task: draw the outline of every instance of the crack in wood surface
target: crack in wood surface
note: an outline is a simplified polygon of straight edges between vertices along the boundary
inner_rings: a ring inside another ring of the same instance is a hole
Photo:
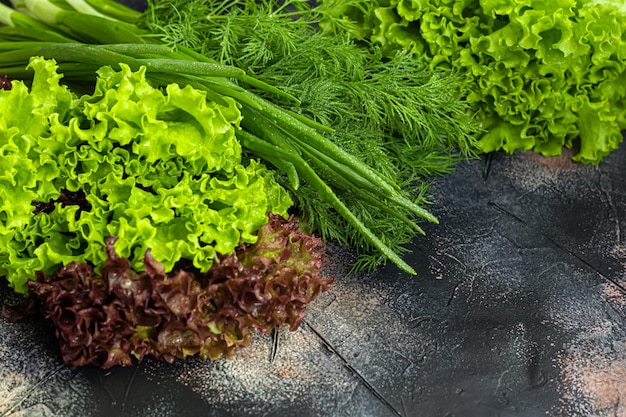
[[[618,282],[603,273],[599,269],[579,255],[562,245],[552,237],[536,229],[522,218],[499,204],[495,202],[489,201],[487,204],[511,218],[534,230],[550,242],[557,248],[578,261],[597,274],[603,279],[616,287],[622,293],[626,294],[626,288]]]
[[[482,176],[483,180],[487,180],[489,176],[491,170],[493,157],[495,152],[491,152],[486,154],[483,161],[483,165]]]
[[[338,357],[341,361],[344,367],[346,367],[367,389],[369,391],[391,411],[396,415],[400,417],[403,417],[403,415],[358,371],[355,367],[351,365],[349,361],[335,349],[329,341],[312,325],[305,320],[301,321],[304,323],[330,352]]]
[[[270,363],[274,363],[279,349],[279,335],[278,331],[275,327],[271,332],[272,344],[270,353],[270,357],[269,359]]]
[[[40,386],[41,386],[60,371],[65,368],[65,365],[59,365],[53,370],[47,374],[40,380],[26,391],[23,395],[16,399],[15,403],[6,410],[0,417],[7,417],[13,414],[16,410],[27,398],[38,390]],[[75,370],[74,374],[77,372]]]
[[[97,372],[98,377],[98,381],[101,387],[108,397],[109,397],[111,406],[117,406],[117,402],[116,398],[110,390],[106,387],[103,376],[102,372]],[[104,375],[105,376],[111,375],[112,371],[107,371]]]
[[[131,388],[133,385],[137,374],[141,365],[141,363],[133,367],[133,370],[131,374],[131,377],[125,389],[120,409],[123,413],[125,410],[125,408],[128,400],[131,396]]]

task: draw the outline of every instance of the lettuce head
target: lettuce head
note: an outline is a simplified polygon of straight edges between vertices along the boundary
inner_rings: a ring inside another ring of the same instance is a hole
[[[205,92],[172,84],[162,89],[151,86],[145,79],[145,68],[133,72],[123,64],[117,71],[109,67],[100,68],[94,93],[78,97],[62,84],[55,61],[36,57],[29,62],[34,75],[31,86],[13,80],[11,90],[0,90],[0,242],[0,272],[17,292],[26,293],[26,284],[38,271],[48,274],[71,262],[83,262],[98,267],[106,260],[105,243],[108,236],[116,236],[115,249],[120,256],[130,259],[134,268],[142,269],[141,261],[147,251],[169,271],[181,260],[189,261],[200,271],[209,270],[217,254],[230,254],[240,243],[255,243],[257,230],[266,223],[270,212],[285,216],[292,203],[289,196],[263,164],[254,160],[243,162],[241,147],[234,134],[242,117],[234,100],[217,103],[208,100]]]
[[[341,18],[354,22],[353,35],[372,41],[390,55],[401,49],[414,52],[417,59],[425,60],[432,68],[450,69],[465,75],[471,91],[467,98],[472,104],[484,132],[478,145],[485,152],[501,150],[509,152],[532,149],[546,156],[559,155],[564,147],[577,149],[574,160],[585,163],[598,163],[623,141],[622,130],[626,129],[626,4],[621,0],[412,0],[338,1],[326,0],[321,2],[344,5],[327,9],[326,20]]]

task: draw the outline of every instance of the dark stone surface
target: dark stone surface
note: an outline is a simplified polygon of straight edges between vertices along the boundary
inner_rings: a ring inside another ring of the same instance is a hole
[[[626,394],[626,339],[624,335],[626,262],[626,151],[623,147],[598,166],[573,165],[567,156],[545,159],[531,153],[492,156],[489,175],[484,179],[485,159],[464,163],[452,174],[437,181],[433,189],[433,210],[442,220],[439,226],[426,225],[428,236],[415,241],[408,259],[420,274],[412,278],[389,265],[370,275],[346,276],[346,268],[352,253],[334,245],[328,247],[327,273],[338,276],[334,286],[311,305],[303,325],[294,333],[283,330],[277,333],[278,349],[272,362],[272,335],[258,335],[251,347],[242,350],[234,359],[205,362],[190,360],[169,365],[149,360],[133,368],[117,368],[106,371],[88,368],[72,370],[61,364],[50,329],[43,323],[0,324],[0,394],[0,415],[5,416],[223,416],[482,416],[625,416],[626,409],[620,401]]]
[[[69,369],[62,364],[49,326],[38,320],[13,325],[0,321],[0,417],[109,417],[283,416],[316,417],[456,416],[467,417],[513,416],[530,417],[626,416],[626,335],[626,149],[625,145],[598,166],[577,165],[565,156],[545,159],[532,153],[496,154],[488,158],[462,163],[454,173],[434,183],[432,211],[442,220],[440,226],[426,225],[427,237],[415,240],[408,260],[420,274],[412,278],[389,265],[370,275],[346,276],[351,253],[335,245],[328,248],[327,273],[338,276],[334,286],[311,305],[302,327],[295,332],[279,331],[274,341],[271,335],[257,335],[252,346],[241,351],[234,359],[205,362],[194,360],[165,364],[149,360],[133,368],[95,369]],[[11,298],[6,288],[2,288],[1,299]]]

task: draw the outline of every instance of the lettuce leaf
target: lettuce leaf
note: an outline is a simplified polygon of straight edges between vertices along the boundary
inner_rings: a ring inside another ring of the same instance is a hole
[[[381,46],[388,55],[400,50],[411,50],[420,59],[426,60],[432,68],[449,68],[466,75],[471,91],[468,97],[484,130],[478,146],[485,152],[500,150],[510,152],[532,149],[546,156],[559,155],[564,147],[579,149],[573,160],[585,163],[598,163],[623,141],[622,130],[626,129],[626,9],[624,2],[617,0],[466,0],[452,2],[444,0],[379,0],[371,2],[350,2],[351,6],[326,17],[328,21],[343,17],[356,21],[355,37],[368,39]]]
[[[106,258],[99,271],[82,262],[71,262],[52,275],[38,274],[37,281],[28,281],[29,297],[19,306],[3,308],[3,316],[13,321],[25,318],[39,310],[53,324],[64,362],[69,366],[91,365],[106,368],[114,366],[129,366],[149,355],[168,362],[194,355],[202,359],[216,359],[224,356],[232,357],[239,348],[250,344],[254,328],[265,333],[285,324],[295,331],[304,317],[306,305],[327,289],[334,279],[323,277],[319,274],[323,259],[322,239],[302,233],[297,222],[270,214],[268,222],[259,228],[259,237],[256,243],[239,245],[236,250],[226,256],[219,257],[205,274],[186,266],[168,274],[147,250],[143,262],[145,266],[143,271],[134,270],[130,262],[117,254],[114,245],[115,237],[107,238]]]
[[[153,256],[168,272],[183,258],[202,271],[209,270],[216,254],[229,254],[241,243],[254,243],[258,228],[268,221],[268,211],[285,216],[292,203],[287,192],[278,185],[270,170],[254,159],[243,165],[241,147],[235,136],[241,116],[233,99],[220,104],[207,100],[205,92],[172,84],[164,90],[154,88],[145,80],[145,67],[134,72],[124,65],[118,72],[106,66],[98,71],[98,80],[93,94],[77,97],[61,84],[55,61],[34,57],[29,64],[35,73],[31,89],[19,81],[13,81],[11,90],[0,90],[0,107],[11,110],[0,113],[0,270],[17,292],[25,293],[27,280],[34,279],[36,271],[51,273],[75,260],[99,266],[106,259],[105,240],[107,236],[118,236],[114,249],[123,257],[131,259],[134,268],[142,269],[141,258],[151,247]],[[73,193],[84,196],[79,203],[63,197]]]

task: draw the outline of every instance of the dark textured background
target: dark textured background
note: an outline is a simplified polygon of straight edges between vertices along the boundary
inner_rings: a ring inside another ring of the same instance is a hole
[[[408,261],[420,274],[413,278],[388,265],[371,275],[345,276],[351,252],[330,244],[325,272],[338,276],[335,285],[310,306],[306,320],[297,332],[279,331],[275,338],[259,334],[251,347],[242,350],[234,359],[211,362],[188,360],[169,365],[148,360],[135,367],[106,370],[67,368],[61,363],[50,328],[40,320],[17,324],[0,323],[0,417],[84,417],[285,416],[314,417],[458,416],[462,417],[519,416],[626,416],[626,339],[624,334],[626,307],[626,149],[624,145],[597,167],[571,163],[570,155],[546,159],[532,153],[498,154],[461,164],[455,172],[434,183],[432,211],[442,220],[440,226],[426,225],[427,237],[415,240]],[[3,287],[2,300],[10,294]]]

